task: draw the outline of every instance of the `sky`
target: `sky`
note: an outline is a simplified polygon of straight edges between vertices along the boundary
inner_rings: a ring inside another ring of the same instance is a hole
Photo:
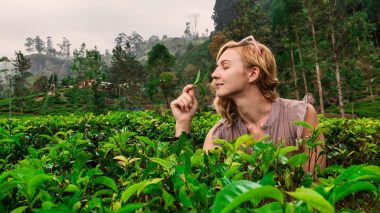
[[[146,40],[153,35],[159,36],[166,35],[170,37],[181,37],[186,27],[186,22],[190,20],[191,15],[198,14],[198,18],[197,31],[201,34],[205,32],[206,28],[211,32],[214,28],[212,17],[215,0],[0,0],[0,57],[6,56],[10,58],[14,58],[14,52],[20,50],[25,53],[25,45],[27,37],[35,38],[38,34],[46,43],[46,37],[51,36],[54,44],[61,43],[64,36],[72,43],[71,51],[80,47],[81,43],[85,42],[88,49],[97,46],[99,51],[103,52],[107,49],[111,51],[114,46],[114,39],[118,34],[122,32],[128,35],[135,31],[141,35]],[[53,46],[58,49],[57,45]]]

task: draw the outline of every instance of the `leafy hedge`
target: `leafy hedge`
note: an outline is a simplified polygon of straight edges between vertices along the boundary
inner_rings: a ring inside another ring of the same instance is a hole
[[[150,112],[131,112],[102,115],[29,117],[0,121],[0,212],[16,211],[55,212],[129,212],[139,210],[156,212],[179,211],[227,212],[231,210],[254,212],[308,212],[312,211],[329,212],[347,209],[375,211],[380,208],[378,194],[380,190],[379,144],[380,124],[379,120],[368,119],[350,120],[322,118],[322,125],[315,130],[324,132],[325,136],[329,167],[315,176],[303,173],[302,166],[309,159],[305,153],[293,154],[300,148],[278,146],[261,141],[256,141],[247,135],[231,142],[219,140],[220,146],[207,154],[200,148],[209,129],[220,117],[211,113],[205,113],[196,117],[193,123],[192,139],[183,133],[178,141],[170,142],[169,138],[174,134],[174,120],[169,113],[161,115]],[[255,152],[248,154],[242,151],[240,147],[252,147]],[[318,141],[311,140],[299,142],[311,147]]]

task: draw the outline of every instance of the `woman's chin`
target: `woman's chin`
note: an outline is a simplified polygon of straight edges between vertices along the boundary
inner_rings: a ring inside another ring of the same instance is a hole
[[[229,98],[227,97],[228,95],[227,94],[220,92],[217,91],[216,94],[217,97],[222,98]]]

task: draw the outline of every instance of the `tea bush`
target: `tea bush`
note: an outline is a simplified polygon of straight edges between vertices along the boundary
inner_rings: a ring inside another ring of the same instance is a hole
[[[326,212],[345,211],[349,209],[363,211],[375,211],[380,208],[378,195],[380,191],[379,142],[380,120],[366,119],[351,120],[322,118],[322,125],[316,129],[324,132],[326,139],[326,149],[329,167],[315,175],[304,172],[301,165],[308,161],[308,156],[302,153],[294,154],[302,144],[314,145],[317,141],[300,141],[299,146],[285,147],[262,141],[256,141],[248,135],[243,136],[234,141],[218,140],[219,146],[207,154],[200,148],[208,131],[220,117],[212,113],[204,113],[196,116],[193,122],[191,138],[184,133],[176,142],[170,140],[174,133],[174,120],[170,113],[160,114],[149,112],[126,112],[95,116],[94,114],[62,116],[30,117],[22,117],[15,119],[1,119],[0,127],[0,212],[24,212],[131,212],[135,211],[154,212],[180,211],[185,212],[228,212],[233,210],[243,212]],[[243,151],[242,147],[250,147],[255,151],[249,154]]]

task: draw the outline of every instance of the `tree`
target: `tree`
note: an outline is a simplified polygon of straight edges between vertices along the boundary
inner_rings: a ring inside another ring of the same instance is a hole
[[[71,67],[74,72],[75,72],[77,80],[77,86],[79,86],[79,82],[85,80],[85,74],[87,70],[86,69],[85,58],[86,44],[82,42],[81,46],[82,47],[78,50],[75,49],[73,53],[73,63]]]
[[[362,0],[360,2],[363,7],[364,12],[366,13],[369,19],[370,20],[366,22],[375,24],[375,28],[373,32],[372,31],[373,34],[374,46],[375,44],[378,49],[380,46],[380,1],[376,0]]]
[[[4,57],[0,58],[0,62],[6,62],[5,64],[5,68],[1,70],[0,71],[1,73],[5,73],[5,78],[8,79],[9,83],[8,95],[9,103],[9,117],[11,117],[12,107],[12,98],[11,100],[12,94],[12,85],[13,73],[9,71],[12,71],[8,69],[6,65],[7,65],[8,62],[12,62],[7,57],[3,56]]]
[[[39,77],[33,82],[32,87],[34,91],[39,92],[47,92],[49,87],[48,80],[47,76],[43,75]]]
[[[70,41],[65,37],[63,37],[63,39],[62,43],[58,43],[57,45],[60,49],[59,53],[62,57],[69,58],[70,58],[71,53],[70,49],[71,45]]]
[[[127,37],[127,42],[129,43],[132,54],[133,52],[135,55],[139,55],[141,52],[141,45],[143,42],[143,37],[139,34],[137,32],[133,31],[131,35]]]
[[[58,84],[58,76],[55,72],[51,75],[50,76],[48,82],[48,87],[49,91],[53,91],[54,94],[55,92],[55,88],[57,88]]]
[[[165,45],[161,44],[156,44],[148,53],[148,59],[147,63],[149,68],[153,71],[153,75],[157,80],[162,72],[165,71],[169,71],[174,64],[175,62],[175,56],[171,55],[168,49]]]
[[[312,38],[313,52],[316,73],[317,85],[319,97],[319,108],[323,116],[325,112],[324,107],[324,100],[322,82],[322,76],[320,66],[320,60],[318,44],[316,28],[315,27],[317,22],[316,17],[318,17],[318,10],[319,12],[318,4],[314,4],[313,0],[307,0],[305,4],[306,9],[308,17],[308,25],[309,25]]]
[[[49,36],[47,37],[46,48],[46,54],[51,55],[56,55],[56,51],[54,47],[53,46],[52,38]]]
[[[26,51],[29,53],[31,53],[35,51],[35,44],[33,39],[29,37],[26,39],[26,43],[24,44],[26,47]]]
[[[156,44],[148,53],[148,59],[147,63],[150,70],[151,76],[149,77],[148,90],[149,96],[154,102],[154,95],[157,91],[158,86],[161,91],[162,96],[168,101],[170,94],[166,92],[166,84],[171,85],[172,80],[175,80],[174,76],[169,77],[168,73],[162,75],[163,72],[170,72],[171,69],[175,62],[175,56],[171,55],[167,47],[162,44]],[[167,101],[167,106],[169,106]]]
[[[45,43],[39,36],[35,36],[37,37],[34,39],[35,47],[35,51],[36,49],[37,53],[41,54],[41,53],[45,52]]]
[[[5,56],[4,56],[0,58],[0,62],[10,62],[10,60]]]
[[[86,49],[86,45],[83,43],[81,46],[80,50],[74,50],[74,55],[72,69],[77,75],[77,90],[79,90],[81,82],[91,82],[92,95],[92,99],[95,106],[94,111],[97,113],[102,111],[104,106],[104,96],[99,96],[98,92],[102,92],[99,90],[100,82],[105,79],[106,67],[104,62],[99,51],[95,48],[90,50]],[[85,98],[87,100],[87,88],[85,86],[83,87]],[[86,106],[89,111],[89,105],[87,102]]]
[[[148,41],[151,43],[155,43],[159,42],[159,37],[155,35],[153,35],[149,37]]]
[[[197,27],[199,16],[199,14],[197,13],[193,14],[192,14],[188,16],[190,20],[191,25],[189,26],[192,26],[192,31],[191,33],[192,37],[196,37],[195,38],[199,37],[198,30],[197,32]]]
[[[127,44],[123,46],[116,45],[112,51],[112,58],[111,65],[109,71],[109,79],[113,85],[113,89],[115,90],[120,101],[124,94],[129,98],[130,102],[135,102],[135,100],[142,96],[141,91],[141,84],[145,77],[143,67],[133,54],[127,42]]]
[[[292,64],[284,67],[291,67],[291,69],[294,86],[291,90],[295,92],[296,99],[300,100],[299,83],[298,77],[299,71],[302,76],[304,91],[305,95],[309,93],[305,70],[303,60],[304,62],[304,57],[302,53],[303,52],[301,44],[308,40],[307,39],[301,40],[302,38],[301,36],[306,33],[307,29],[306,29],[305,25],[299,23],[305,23],[307,20],[306,15],[303,9],[304,5],[302,0],[276,0],[272,1],[269,9],[269,13],[272,19],[273,29],[278,35],[282,35],[282,43],[287,52],[280,52],[279,57],[279,61],[283,58],[281,57],[287,58],[283,61],[288,61]]]
[[[197,75],[197,70],[196,66],[195,66],[192,64],[187,64],[187,65],[184,71],[182,78],[185,79],[192,79],[193,77]]]
[[[127,35],[124,33],[119,33],[118,35],[114,40],[114,41],[117,47],[118,46],[124,46],[127,40]]]
[[[190,22],[186,22],[186,27],[184,31],[184,37],[187,38],[191,38],[192,37],[191,28],[191,23]]]
[[[23,112],[23,108],[25,103],[25,96],[29,93],[28,86],[27,78],[28,78],[33,75],[28,71],[31,67],[30,59],[26,58],[21,51],[15,53],[16,55],[16,59],[12,61],[16,71],[16,75],[14,77],[14,94],[17,98],[17,101],[20,105],[21,109],[21,113]]]
[[[217,32],[213,35],[215,36],[212,36],[210,44],[208,46],[209,51],[213,58],[216,59],[218,52],[220,48],[223,44],[229,40],[224,33],[220,32]]]
[[[237,7],[239,0],[216,0],[215,2],[213,16],[212,14],[212,18],[214,22],[215,30],[216,32],[221,31],[230,24],[232,20],[233,20],[239,16],[239,13]]]
[[[175,90],[174,89],[178,82],[178,77],[177,79],[176,73],[172,72],[162,72],[160,75],[160,87],[162,91],[163,95],[165,99],[167,108],[169,108],[170,107],[169,100],[170,97],[173,97]]]

